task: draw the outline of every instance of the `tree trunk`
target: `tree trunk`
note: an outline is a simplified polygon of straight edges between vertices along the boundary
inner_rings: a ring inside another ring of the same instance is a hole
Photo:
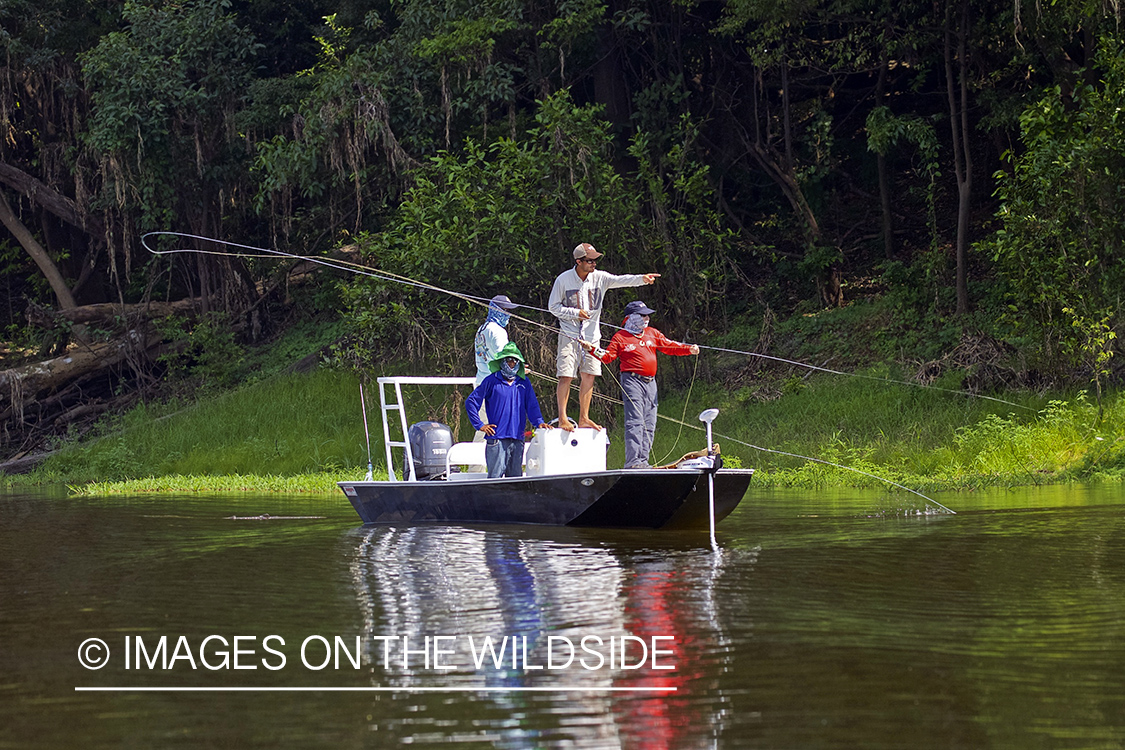
[[[0,181],[10,187],[58,218],[88,233],[93,240],[98,241],[104,234],[104,228],[100,220],[94,215],[84,214],[75,201],[58,192],[26,172],[9,164],[0,162]]]
[[[201,312],[205,315],[209,313],[211,308],[210,301],[213,292],[210,281],[210,269],[209,258],[202,254],[196,254],[195,258],[196,262],[200,287]]]
[[[593,68],[594,97],[597,102],[604,105],[606,116],[615,127],[623,128],[628,125],[631,113],[629,93],[625,86],[625,77],[619,57],[616,38],[612,29],[607,26],[600,26],[597,31],[596,36],[598,47],[598,59]]]
[[[784,153],[780,154],[767,142],[768,136],[764,138],[760,120],[764,117],[759,110],[759,103],[763,95],[760,79],[755,75],[753,88],[754,130],[752,137],[740,128],[743,140],[749,153],[780,189],[796,213],[801,217],[806,228],[806,241],[817,242],[820,236],[819,224],[800,187],[795,173],[790,141],[788,83],[785,62],[782,66],[783,94],[783,145]]]
[[[0,220],[35,262],[55,293],[60,308],[67,309],[77,306],[70,289],[50,256],[13,212],[5,195],[0,190]]]
[[[787,171],[792,173],[794,166],[791,120],[790,93],[788,77],[788,66],[787,61],[783,56],[781,67],[783,130],[785,165]]]
[[[877,168],[882,220],[882,231],[885,256],[888,260],[894,259],[893,221],[890,196],[891,189],[886,160],[884,154],[877,154]]]
[[[821,241],[821,228],[814,212],[803,193],[796,172],[796,167],[792,149],[792,141],[788,76],[784,62],[782,68],[782,89],[783,153],[779,153],[763,140],[761,127],[758,121],[758,98],[762,90],[756,79],[754,89],[754,99],[755,127],[753,140],[742,130],[742,136],[749,153],[768,176],[774,181],[804,224],[806,249],[817,246]],[[842,271],[838,264],[834,264],[817,274],[815,281],[822,298],[828,306],[843,306]]]
[[[956,288],[957,300],[956,315],[965,315],[970,308],[967,287],[967,253],[971,202],[972,168],[968,116],[968,83],[967,39],[969,32],[969,9],[967,0],[962,0],[959,31],[954,32],[952,14],[954,9],[952,3],[946,7],[944,49],[947,97],[951,124],[954,166],[958,190],[958,210],[956,236]],[[956,88],[953,69],[954,53],[958,62],[958,84]],[[956,32],[956,54],[954,52],[954,37]]]
[[[816,217],[806,200],[794,174],[783,165],[783,158],[779,158],[769,149],[757,143],[748,143],[747,146],[750,154],[769,177],[777,184],[795,212],[800,216],[806,226],[806,239],[814,242],[819,240],[820,230]]]
[[[893,221],[891,203],[891,182],[888,172],[886,156],[882,153],[877,153],[877,167],[878,183],[882,216],[882,228],[885,257],[889,260],[894,258]],[[887,71],[889,63],[889,52],[886,45],[884,45],[876,91],[876,106],[883,106],[885,95],[885,86]]]

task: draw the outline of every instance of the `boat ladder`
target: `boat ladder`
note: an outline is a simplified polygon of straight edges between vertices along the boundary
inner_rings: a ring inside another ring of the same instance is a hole
[[[398,481],[394,468],[393,455],[393,448],[402,448],[405,453],[405,466],[407,474],[402,481],[416,481],[412,451],[409,442],[408,425],[401,385],[475,385],[475,377],[445,377],[441,376],[429,377],[388,376],[378,378],[381,413],[388,477],[390,481]],[[388,416],[390,411],[397,411],[399,427],[402,441],[392,440],[389,429],[391,422]],[[393,401],[388,399],[388,395],[393,395]]]

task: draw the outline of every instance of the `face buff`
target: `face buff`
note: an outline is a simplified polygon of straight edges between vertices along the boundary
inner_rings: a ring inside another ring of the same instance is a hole
[[[640,336],[644,329],[648,326],[648,322],[644,320],[644,316],[635,313],[630,315],[625,319],[624,326],[625,330],[635,335]]]
[[[516,378],[519,366],[519,362],[511,359],[512,358],[507,358],[500,364],[500,372],[505,381],[512,382]],[[515,364],[509,364],[510,359]]]
[[[510,314],[493,305],[490,305],[487,316],[486,322],[494,322],[498,325],[506,328],[510,319]]]

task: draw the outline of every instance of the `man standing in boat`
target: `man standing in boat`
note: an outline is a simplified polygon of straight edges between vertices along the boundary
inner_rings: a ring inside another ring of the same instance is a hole
[[[476,369],[475,387],[479,386],[491,373],[490,364],[499,351],[510,342],[507,328],[510,318],[510,311],[519,307],[505,295],[496,295],[490,300],[485,321],[477,330],[474,340],[474,349]],[[485,433],[478,429],[475,434],[472,442],[485,442]],[[478,412],[482,422],[489,422],[483,404]],[[469,472],[486,472],[486,466],[469,466]]]
[[[650,317],[655,311],[637,299],[626,306],[623,328],[613,336],[608,346],[603,350],[588,342],[582,343],[590,354],[607,364],[619,358],[624,409],[625,447],[626,454],[624,469],[651,468],[648,462],[652,446],[657,419],[658,398],[655,378],[657,370],[657,352],[672,355],[699,355],[699,345],[681,343],[667,339],[659,330],[649,325]]]
[[[572,250],[575,267],[560,274],[555,280],[549,300],[549,310],[560,322],[557,351],[556,371],[558,382],[556,393],[560,428],[572,432],[576,425],[566,416],[572,381],[577,375],[580,379],[578,427],[603,428],[590,419],[589,412],[593,394],[594,378],[601,373],[601,362],[584,351],[582,341],[600,343],[600,317],[605,291],[612,288],[641,286],[654,283],[659,273],[616,275],[596,269],[597,259],[602,256],[590,243],[581,243]]]
[[[491,374],[466,398],[465,407],[469,418],[475,429],[487,435],[485,451],[488,478],[519,477],[523,475],[524,439],[525,424],[529,421],[538,428],[549,428],[544,420],[533,388],[526,377],[524,359],[516,344],[508,343],[497,354],[490,363]],[[488,424],[480,416],[482,403],[488,416]]]
[[[474,341],[474,349],[476,368],[476,377],[475,386],[479,386],[484,379],[491,373],[490,364],[495,356],[509,341],[507,328],[510,318],[510,311],[519,307],[505,295],[496,295],[490,300],[485,321],[477,330]]]

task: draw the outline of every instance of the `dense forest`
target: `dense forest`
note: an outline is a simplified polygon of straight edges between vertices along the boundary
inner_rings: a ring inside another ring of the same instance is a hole
[[[313,320],[329,356],[370,367],[382,351],[421,357],[479,318],[481,309],[388,281],[327,272],[305,262],[232,249],[209,238],[307,256],[340,258],[473,296],[504,294],[540,307],[578,241],[595,243],[613,272],[660,272],[647,300],[661,311],[661,329],[683,337],[727,337],[763,351],[800,356],[802,341],[838,337],[848,343],[833,366],[946,361],[967,371],[982,361],[1004,375],[975,387],[1090,384],[1096,393],[1122,376],[1113,354],[1125,321],[1125,48],[1118,0],[929,0],[662,0],[178,0],[120,3],[109,0],[0,0],[0,267],[0,459],[24,454],[53,436],[158,393],[176,377],[223,381],[245,347],[269,345],[285,330]]]

